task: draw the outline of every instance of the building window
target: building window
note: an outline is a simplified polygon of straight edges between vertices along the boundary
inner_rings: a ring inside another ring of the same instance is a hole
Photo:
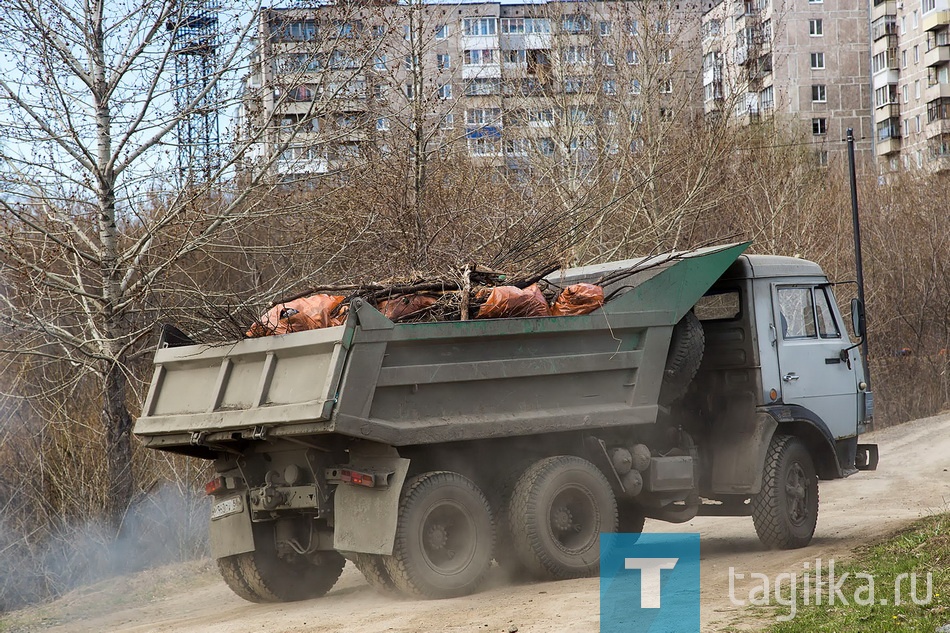
[[[465,96],[484,96],[497,94],[499,87],[498,79],[488,78],[476,78],[466,85]]]
[[[908,103],[908,87],[906,84],[901,87],[902,99],[903,103]]]
[[[583,80],[580,78],[574,77],[564,78],[564,92],[567,94],[577,94],[582,92],[583,86]]]
[[[925,14],[936,9],[936,0],[923,0],[922,5],[922,12]]]
[[[810,54],[810,67],[814,70],[821,69],[825,69],[825,61],[823,52],[814,52]]]
[[[667,35],[671,33],[671,26],[669,20],[657,20],[655,24],[655,29],[657,33],[663,34],[667,34]]]
[[[659,89],[661,93],[668,94],[672,93],[673,89],[672,80],[668,78],[660,81],[659,85]]]
[[[438,98],[443,100],[447,100],[452,98],[452,84],[440,84],[437,89],[437,94]]]
[[[827,132],[827,122],[826,118],[812,118],[812,134],[816,136],[824,136]]]
[[[913,28],[917,28],[919,24],[918,15],[919,13],[917,9],[915,9],[912,14],[912,22]]]
[[[454,129],[454,113],[450,112],[444,115],[441,120],[439,127],[444,130],[450,129]]]
[[[436,54],[437,69],[442,70],[447,70],[451,68],[451,58],[450,54],[446,53]]]
[[[603,83],[603,90],[604,94],[609,95],[615,95],[617,91],[616,88],[616,80],[605,80]]]
[[[915,129],[918,134],[921,132],[921,119],[920,115],[916,115],[915,118]]]
[[[543,137],[537,140],[537,150],[541,155],[549,157],[554,155],[555,151],[555,142],[549,137]]]
[[[407,99],[414,99],[414,86],[411,82],[404,85],[404,91]]]
[[[491,65],[497,62],[495,55],[495,49],[476,49],[472,50],[465,50],[463,54],[463,62],[465,66],[476,66]]]
[[[501,32],[504,34],[525,34],[525,18],[503,18],[501,21]]]
[[[466,125],[471,126],[476,126],[497,125],[501,119],[501,110],[498,108],[475,108],[466,110]]]
[[[816,162],[819,167],[828,167],[828,150],[820,150],[816,152]]]
[[[630,87],[630,93],[634,95],[639,95],[641,92],[641,83],[639,79],[632,79]]]
[[[906,49],[901,51],[901,67],[903,68],[907,68],[907,51]]]
[[[774,109],[774,96],[773,87],[771,85],[760,92],[760,99],[761,107],[763,111],[770,111]]]
[[[550,20],[547,18],[525,18],[524,22],[525,24],[525,33],[530,34],[551,34],[551,29]]]
[[[920,82],[919,80],[915,80],[915,98],[919,100],[921,97],[921,91]]]
[[[308,41],[314,39],[317,33],[317,28],[315,20],[296,20],[283,23],[282,36],[286,40]]]
[[[627,35],[637,36],[639,33],[639,21],[635,19],[630,19],[632,20],[627,20],[626,25]]]
[[[545,109],[535,110],[533,109],[528,111],[528,121],[529,125],[537,127],[546,127],[552,125],[554,118],[552,109]]]
[[[387,58],[385,54],[375,56],[374,61],[374,70],[379,71],[387,71]]]
[[[572,15],[567,15],[562,18],[562,30],[568,33],[573,34],[586,33],[591,31],[591,23],[588,17],[583,14],[570,14]]]
[[[823,35],[823,23],[821,19],[809,19],[809,35],[815,37]]]
[[[386,33],[386,27],[382,25],[374,25],[372,28],[372,38],[379,39],[384,37]]]
[[[584,46],[572,46],[567,47],[564,51],[563,56],[564,63],[575,64],[586,63],[590,61],[590,47]]]
[[[484,17],[480,18],[467,18],[463,20],[463,31],[465,36],[486,36],[495,35],[497,31],[497,20],[493,17]]]
[[[376,127],[377,131],[388,131],[390,128],[390,124],[389,119],[384,117],[379,117],[376,122]]]
[[[914,52],[914,63],[916,64],[920,62],[919,47],[918,45],[915,45],[913,50]]]
[[[605,37],[611,35],[611,23],[607,21],[601,21],[599,24],[599,28],[600,36]]]
[[[512,49],[503,51],[503,58],[505,63],[523,65],[527,63],[527,51],[524,49]]]
[[[444,24],[436,25],[435,33],[436,39],[441,40],[448,38],[448,26]]]
[[[639,58],[637,50],[633,49],[626,50],[626,58],[627,64],[634,65],[639,64]]]
[[[602,63],[606,66],[614,66],[615,64],[612,54],[608,51],[602,51]]]
[[[665,49],[660,51],[659,50],[658,61],[661,63],[672,63],[673,56],[672,53],[673,53],[672,49]]]
[[[812,101],[816,103],[824,103],[827,101],[826,94],[826,86],[822,84],[816,84],[812,86]]]

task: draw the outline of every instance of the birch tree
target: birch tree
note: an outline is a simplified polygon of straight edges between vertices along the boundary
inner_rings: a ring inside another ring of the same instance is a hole
[[[137,392],[130,388],[130,366],[145,352],[155,333],[155,321],[176,304],[184,306],[205,291],[202,278],[180,273],[180,265],[228,252],[247,230],[270,216],[259,194],[282,150],[293,143],[293,133],[253,155],[257,167],[237,191],[223,185],[250,148],[260,148],[266,124],[250,135],[232,136],[226,128],[221,138],[236,141],[214,157],[213,169],[197,181],[177,171],[178,125],[217,107],[226,123],[237,106],[255,42],[259,6],[231,3],[216,11],[213,4],[173,0],[9,0],[0,19],[0,124],[4,128],[0,156],[0,326],[6,330],[1,351],[8,359],[28,355],[45,362],[68,362],[71,385],[47,384],[47,391],[65,393],[81,381],[97,384],[101,406],[99,431],[108,473],[106,512],[117,526],[134,493],[131,432]],[[193,44],[214,47],[217,63],[205,65],[182,101],[182,77],[173,71],[182,44],[173,35],[203,10],[217,21],[217,38]],[[263,302],[296,282],[281,272],[270,275],[246,275],[245,300]],[[176,292],[193,292],[186,300],[165,290],[177,274]],[[318,116],[323,103],[316,101],[308,114]]]

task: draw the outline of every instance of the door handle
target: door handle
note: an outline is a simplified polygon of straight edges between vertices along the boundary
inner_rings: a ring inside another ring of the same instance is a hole
[[[786,374],[785,374],[782,379],[785,382],[791,382],[799,380],[800,377],[796,374],[791,372]]]

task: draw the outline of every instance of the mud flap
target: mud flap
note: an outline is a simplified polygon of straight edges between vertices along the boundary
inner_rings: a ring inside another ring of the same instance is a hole
[[[367,469],[394,473],[387,488],[370,488],[344,483],[337,485],[334,495],[334,547],[337,551],[392,555],[398,517],[400,496],[408,471],[410,460],[396,456],[379,456],[359,455],[351,453],[350,466],[358,470]]]
[[[213,506],[209,530],[209,540],[212,558],[219,558],[253,551],[255,546],[249,507],[246,494],[235,497],[228,497],[216,502]],[[214,517],[214,508],[222,501],[226,502],[231,499],[240,499],[241,510],[222,516]]]
[[[874,444],[858,444],[855,463],[855,468],[861,471],[871,471],[876,470],[879,462],[879,452],[878,445]]]
[[[724,419],[714,430],[712,436],[713,447],[712,488],[713,492],[723,494],[757,494],[762,486],[762,471],[771,438],[778,425],[775,419],[767,413],[743,414],[737,412],[735,416]]]

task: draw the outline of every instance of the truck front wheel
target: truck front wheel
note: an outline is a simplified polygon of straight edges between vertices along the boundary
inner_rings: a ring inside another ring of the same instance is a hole
[[[771,441],[765,463],[761,491],[752,498],[752,513],[754,526],[762,543],[773,549],[793,549],[807,546],[816,530],[819,501],[817,474],[810,454],[803,442],[794,436],[776,434]]]
[[[401,498],[393,555],[385,558],[386,568],[395,587],[410,596],[428,598],[445,598],[466,595],[476,591],[485,578],[494,555],[494,522],[489,504],[484,494],[472,481],[455,472],[437,471],[420,474],[406,483]]]
[[[616,532],[618,523],[617,502],[609,483],[599,469],[590,462],[577,456],[562,455],[543,459],[535,463],[524,472],[515,486],[508,511],[508,519],[516,553],[528,570],[537,577],[551,579],[565,579],[593,575],[599,571],[599,533],[604,532]]]

